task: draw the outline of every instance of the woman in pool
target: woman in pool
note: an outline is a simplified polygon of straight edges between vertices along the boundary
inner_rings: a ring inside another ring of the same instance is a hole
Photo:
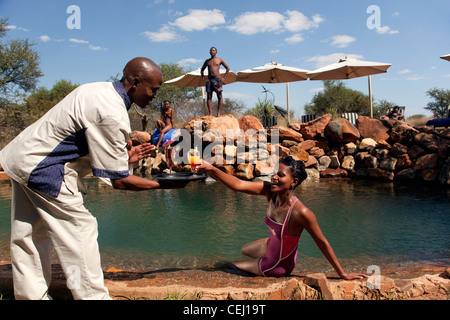
[[[300,184],[307,176],[303,162],[294,160],[291,156],[280,159],[278,171],[272,176],[271,183],[262,181],[253,182],[242,180],[231,175],[227,174],[203,160],[196,170],[209,174],[229,188],[233,190],[255,195],[264,195],[268,202],[268,207],[265,222],[270,230],[269,238],[260,239],[246,244],[242,247],[242,253],[252,258],[248,260],[232,261],[233,265],[242,270],[258,275],[277,277],[281,277],[289,275],[295,267],[298,243],[301,234],[304,229],[310,234],[322,252],[341,278],[349,280],[366,278],[366,275],[357,273],[345,273],[327,240],[322,233],[313,212],[309,209],[293,194],[294,188]]]

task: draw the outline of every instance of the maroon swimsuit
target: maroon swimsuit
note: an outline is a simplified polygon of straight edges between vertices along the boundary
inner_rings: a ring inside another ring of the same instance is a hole
[[[288,224],[290,215],[295,202],[299,199],[295,198],[286,216],[284,223],[281,224],[271,219],[267,213],[265,217],[265,224],[270,228],[270,236],[267,242],[266,254],[259,262],[260,269],[264,276],[280,277],[289,275],[295,267],[297,254],[297,249],[300,236],[291,236],[288,231]]]

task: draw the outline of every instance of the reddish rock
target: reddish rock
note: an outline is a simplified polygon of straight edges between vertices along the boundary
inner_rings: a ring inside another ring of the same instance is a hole
[[[311,287],[312,287],[321,293],[322,298],[325,300],[334,300],[334,299],[330,286],[329,282],[326,276],[322,273],[316,273],[314,274],[306,274],[305,279],[304,278],[303,283]]]
[[[438,155],[436,154],[428,154],[423,156],[418,159],[417,160],[414,167],[415,170],[432,169],[436,168],[438,164]]]
[[[399,155],[396,167],[396,169],[402,170],[410,167],[414,164],[413,163],[410,159],[408,155],[409,154],[404,154],[400,156]]]
[[[270,166],[267,162],[264,162],[257,160],[255,164],[255,168],[254,172],[256,176],[265,176],[273,174],[274,168]]]
[[[438,149],[438,139],[434,134],[430,134],[422,132],[416,135],[414,139],[416,143],[422,147],[431,151],[436,152]]]
[[[328,168],[323,171],[320,172],[320,177],[323,178],[329,178],[344,177],[348,177],[348,173],[345,169],[339,168]]]
[[[319,158],[325,155],[325,151],[322,149],[318,147],[314,147],[309,150],[309,154],[317,158]]]
[[[305,163],[305,167],[309,167],[316,166],[314,165],[318,164],[318,162],[317,158],[313,157],[314,156],[309,156],[307,161]]]
[[[328,144],[328,141],[324,140],[316,140],[316,144],[315,146],[320,148],[324,150],[326,152],[330,151],[330,148]]]
[[[278,152],[280,157],[285,157],[289,155],[290,155],[290,149],[278,144],[279,145],[275,145],[278,147]]]
[[[272,132],[275,130],[278,130],[279,140],[280,141],[287,140],[291,140],[299,142],[303,141],[302,134],[290,128],[283,126],[275,126],[270,128],[269,128],[268,132],[269,136],[272,136]]]
[[[417,171],[412,168],[408,168],[400,171],[396,174],[395,179],[400,180],[407,181],[414,180],[416,177]]]
[[[388,135],[389,128],[385,126],[381,120],[368,117],[364,116],[359,116],[356,121],[356,126],[360,133],[361,137],[366,138],[371,138],[376,142],[389,139],[389,133]]]
[[[438,169],[425,169],[420,172],[420,176],[423,181],[432,182],[438,180],[440,172]]]
[[[324,115],[319,117],[308,122],[300,124],[300,133],[303,135],[304,139],[313,139],[321,135],[332,118],[332,114],[326,114]]]
[[[399,122],[395,122],[395,126],[393,127],[392,128],[389,135],[392,140],[398,142],[405,144],[409,144],[414,141],[414,137],[418,132],[417,130],[405,123],[401,121]]]
[[[381,179],[390,181],[394,180],[394,173],[390,171],[381,169],[379,168],[368,168],[367,171],[369,176],[373,178]]]
[[[390,152],[393,156],[398,157],[404,154],[407,154],[408,152],[408,148],[405,146],[399,143],[394,143],[394,144],[391,149]]]
[[[290,155],[296,160],[301,160],[306,162],[308,160],[309,156],[308,152],[307,152],[300,147],[298,146],[294,146],[289,149],[290,151]]]
[[[251,164],[239,164],[236,169],[236,176],[239,178],[246,180],[250,180],[254,178],[254,166]]]
[[[222,138],[225,143],[227,135],[232,135],[234,136],[233,140],[235,140],[240,132],[239,122],[233,115],[228,114],[217,117],[211,116],[196,117],[191,120],[185,125],[185,129],[189,131],[190,133],[194,133],[194,130],[201,130],[202,134],[207,131],[213,134],[214,137],[210,137],[209,139],[206,139],[207,142],[218,141],[218,138]],[[198,127],[194,127],[197,123]]]
[[[316,146],[316,140],[314,140],[308,139],[310,140],[306,140],[299,143],[299,147],[306,151],[308,151],[312,148]]]
[[[419,146],[418,145],[414,145],[408,150],[408,154],[410,158],[411,159],[415,159],[417,158],[425,152],[425,150]]]
[[[300,132],[301,126],[301,124],[299,123],[291,123],[289,124],[289,128],[290,128],[296,131]]]
[[[289,148],[295,145],[300,144],[296,141],[290,140],[283,140],[281,144],[285,147]]]
[[[325,129],[325,133],[328,139],[332,140],[331,141],[340,143],[353,142],[357,141],[360,137],[360,134],[357,128],[350,123],[347,119],[343,118],[339,118],[329,122]]]
[[[252,129],[256,131],[257,132],[261,130],[264,130],[264,128],[259,119],[251,115],[246,115],[242,117],[238,120],[239,127],[243,130],[246,131],[250,129]]]
[[[132,141],[132,145],[134,146],[148,142],[151,140],[151,136],[150,133],[143,131],[132,131],[130,135],[130,137]]]

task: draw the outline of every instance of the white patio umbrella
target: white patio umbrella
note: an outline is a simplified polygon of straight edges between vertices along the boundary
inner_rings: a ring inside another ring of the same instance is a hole
[[[307,73],[310,80],[335,80],[357,78],[357,77],[368,76],[369,97],[371,112],[371,117],[373,117],[373,105],[372,98],[371,75],[381,73],[385,73],[392,64],[386,63],[374,62],[357,60],[346,57],[338,62],[312,71]]]
[[[202,79],[201,72],[201,67],[195,70],[187,73],[183,75],[170,80],[163,82],[166,84],[178,86],[202,87],[202,91],[203,103],[206,107],[205,86],[206,82]],[[224,85],[229,84],[235,82],[237,77],[235,73],[230,70],[228,74],[223,83]],[[204,69],[204,75],[206,79],[208,76],[208,69]],[[223,75],[227,72],[225,71],[227,70],[221,69],[219,74]]]
[[[439,57],[445,60],[450,61],[450,54],[446,54],[448,55],[446,55]]]
[[[183,86],[198,87],[205,86],[205,82],[201,76],[201,67],[195,70],[178,77],[164,82],[166,84],[178,86]],[[223,82],[224,85],[232,83],[236,81],[236,75],[234,72],[230,71],[227,76]],[[209,70],[205,69],[204,74],[205,78],[209,77],[208,76],[208,71]],[[224,69],[220,69],[220,75],[224,75],[226,71]]]
[[[307,75],[308,70],[293,67],[285,66],[273,61],[262,66],[261,66],[240,71],[237,74],[237,81],[240,82],[263,83],[286,83],[287,109],[288,123],[290,122],[289,107],[289,82],[293,82],[298,81],[307,80]]]

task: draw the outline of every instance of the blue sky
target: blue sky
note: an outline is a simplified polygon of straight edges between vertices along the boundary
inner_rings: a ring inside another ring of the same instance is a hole
[[[407,116],[418,114],[432,115],[424,108],[430,100],[426,95],[427,90],[435,87],[449,89],[450,79],[450,63],[438,57],[450,53],[450,2],[446,0],[415,1],[395,0],[349,0],[345,1],[325,0],[282,0],[208,1],[192,0],[102,1],[0,0],[0,17],[9,18],[8,38],[27,38],[33,41],[41,57],[40,65],[44,75],[37,85],[51,88],[56,81],[64,79],[80,84],[97,81],[105,81],[121,72],[127,61],[137,56],[146,56],[158,63],[178,63],[189,69],[197,69],[209,55],[209,48],[214,45],[218,50],[218,56],[224,59],[235,72],[274,61],[289,66],[310,70],[332,63],[347,56],[369,61],[393,63],[386,74],[372,75],[372,92],[375,100],[384,99],[406,107]],[[274,94],[276,104],[286,108],[286,88],[284,84],[266,84],[234,83],[224,87],[224,96],[241,101],[252,108],[259,98],[264,98],[262,84]],[[298,117],[304,114],[303,107],[322,86],[322,81],[307,81],[290,83],[290,109]],[[344,81],[348,87],[368,93],[367,77]],[[75,11],[67,10],[70,5],[78,6],[81,18],[73,20]],[[79,22],[79,29],[68,27],[68,20],[73,24]],[[367,10],[374,5],[379,11]]]

